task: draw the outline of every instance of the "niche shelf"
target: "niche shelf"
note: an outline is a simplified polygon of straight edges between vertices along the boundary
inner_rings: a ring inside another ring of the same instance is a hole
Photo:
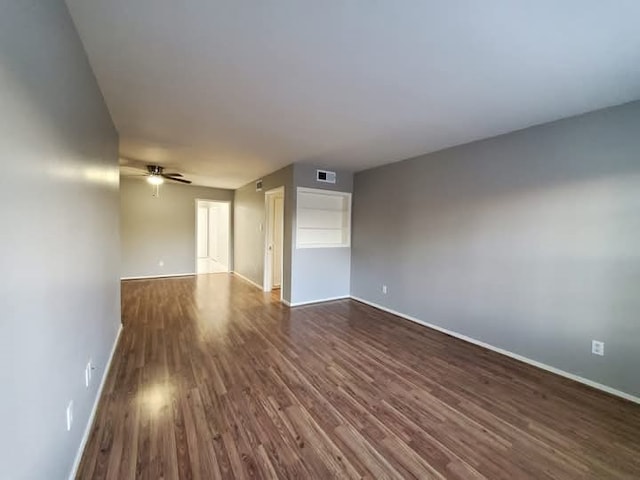
[[[296,248],[333,248],[350,246],[351,214],[351,194],[344,192],[298,187],[297,192],[296,241]]]

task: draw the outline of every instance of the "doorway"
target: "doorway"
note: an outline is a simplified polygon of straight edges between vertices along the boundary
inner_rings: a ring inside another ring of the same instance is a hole
[[[230,203],[205,200],[196,200],[196,273],[201,274],[229,272],[230,224]]]
[[[265,237],[264,291],[280,290],[280,297],[282,300],[282,288],[284,241],[284,187],[280,187],[266,192],[265,193],[266,228]]]

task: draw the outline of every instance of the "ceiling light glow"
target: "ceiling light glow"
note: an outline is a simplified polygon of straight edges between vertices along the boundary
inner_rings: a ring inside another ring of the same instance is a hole
[[[160,185],[164,183],[164,179],[161,176],[157,175],[149,175],[147,178],[148,183],[152,184],[153,185]]]

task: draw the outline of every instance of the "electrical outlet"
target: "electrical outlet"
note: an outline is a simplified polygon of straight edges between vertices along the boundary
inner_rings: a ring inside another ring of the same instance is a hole
[[[92,373],[92,364],[90,359],[87,365],[86,364],[85,373],[85,386],[88,388],[90,386]]]
[[[598,355],[600,356],[604,356],[604,342],[595,340],[592,340],[592,354]]]
[[[382,285],[382,293],[387,295],[388,291],[387,285]]]
[[[71,400],[68,405],[66,411],[66,419],[67,431],[70,431],[72,427],[73,419],[73,401]]]

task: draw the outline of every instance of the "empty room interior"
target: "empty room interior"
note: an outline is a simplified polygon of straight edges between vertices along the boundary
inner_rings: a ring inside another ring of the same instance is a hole
[[[2,288],[0,294],[0,476],[1,480],[120,479],[640,479],[640,3],[636,0],[484,0],[315,0],[0,0],[0,196]]]

